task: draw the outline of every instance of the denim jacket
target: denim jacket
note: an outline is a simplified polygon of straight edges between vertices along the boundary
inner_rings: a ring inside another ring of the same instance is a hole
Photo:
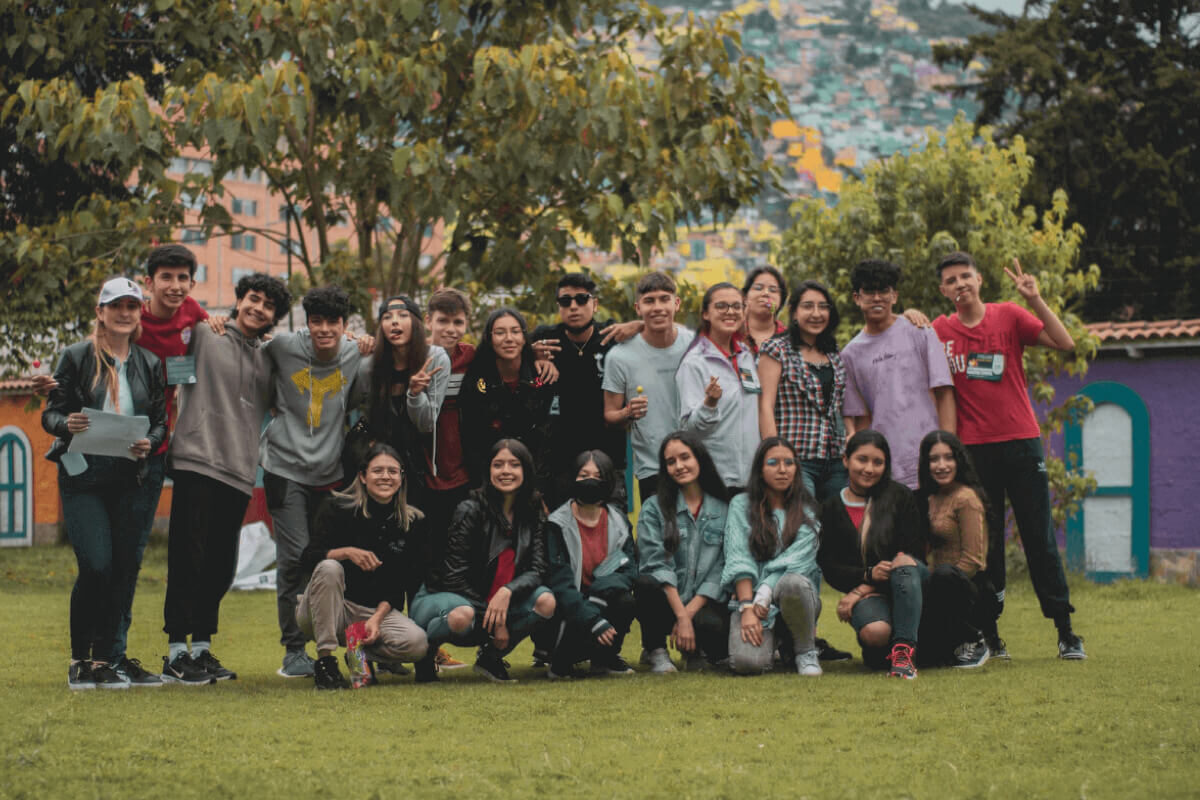
[[[720,582],[724,564],[724,531],[728,510],[728,503],[706,495],[703,499],[698,516],[694,520],[680,494],[676,507],[676,522],[680,537],[679,547],[673,555],[668,554],[663,544],[663,518],[656,496],[642,504],[637,525],[639,561],[639,573],[651,577],[660,584],[675,586],[683,603],[687,603],[698,594],[717,602],[725,602],[727,595]]]
[[[820,523],[815,519],[816,509],[809,509],[810,521],[800,527],[791,545],[782,551],[778,545],[772,558],[764,562],[757,561],[750,548],[749,497],[746,492],[733,498],[730,502],[725,543],[726,560],[721,580],[725,588],[731,595],[730,610],[737,610],[736,583],[743,579],[750,579],[755,592],[763,585],[769,586],[773,592],[779,580],[788,573],[805,576],[816,587],[820,585],[820,570],[816,561]],[[779,608],[773,601],[764,627],[771,627]],[[777,527],[783,524],[784,512],[778,509],[774,513]]]

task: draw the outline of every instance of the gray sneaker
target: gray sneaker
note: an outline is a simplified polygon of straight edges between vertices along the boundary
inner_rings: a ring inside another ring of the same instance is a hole
[[[305,650],[288,650],[283,659],[282,666],[276,673],[282,677],[291,678],[313,677],[314,673],[314,661]]]
[[[969,669],[981,667],[986,664],[991,655],[990,648],[983,637],[974,642],[964,642],[955,649],[951,666],[960,669]]]
[[[650,672],[657,674],[666,674],[678,672],[675,666],[671,660],[665,648],[658,648],[645,653],[646,662],[650,667]]]
[[[823,672],[819,662],[820,650],[814,649],[803,653],[800,653],[795,656],[795,662],[798,674],[802,676],[811,677],[821,676]]]

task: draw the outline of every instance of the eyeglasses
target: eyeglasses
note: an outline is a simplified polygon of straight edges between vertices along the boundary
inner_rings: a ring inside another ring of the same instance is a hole
[[[796,462],[794,458],[788,457],[783,458],[768,458],[765,462],[767,466],[774,467],[778,466],[781,464],[788,467],[794,466]]]
[[[797,304],[797,308],[806,312],[812,312],[817,310],[828,313],[832,308],[829,303],[821,302],[805,302]]]
[[[568,308],[573,302],[581,307],[585,305],[594,298],[590,293],[584,292],[573,294],[569,294],[559,295],[556,299],[558,305],[562,308]]]
[[[777,295],[781,295],[781,288],[776,284],[771,284],[755,283],[750,287],[752,291],[764,292]]]
[[[723,313],[727,311],[741,312],[745,307],[743,303],[739,302],[732,303],[721,301],[712,304],[712,307],[717,311]]]

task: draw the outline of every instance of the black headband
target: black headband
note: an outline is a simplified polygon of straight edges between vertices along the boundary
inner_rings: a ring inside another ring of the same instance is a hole
[[[380,307],[379,315],[379,319],[382,320],[383,315],[389,311],[393,305],[397,305],[401,306],[416,318],[420,319],[422,315],[420,307],[412,300],[408,297],[403,295],[395,295],[387,298]]]

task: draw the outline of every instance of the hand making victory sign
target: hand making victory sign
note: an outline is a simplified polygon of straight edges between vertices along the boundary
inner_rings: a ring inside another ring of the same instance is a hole
[[[409,380],[408,390],[409,394],[415,396],[426,390],[432,379],[442,368],[441,366],[428,370],[434,359],[430,357],[419,371],[413,374]]]

